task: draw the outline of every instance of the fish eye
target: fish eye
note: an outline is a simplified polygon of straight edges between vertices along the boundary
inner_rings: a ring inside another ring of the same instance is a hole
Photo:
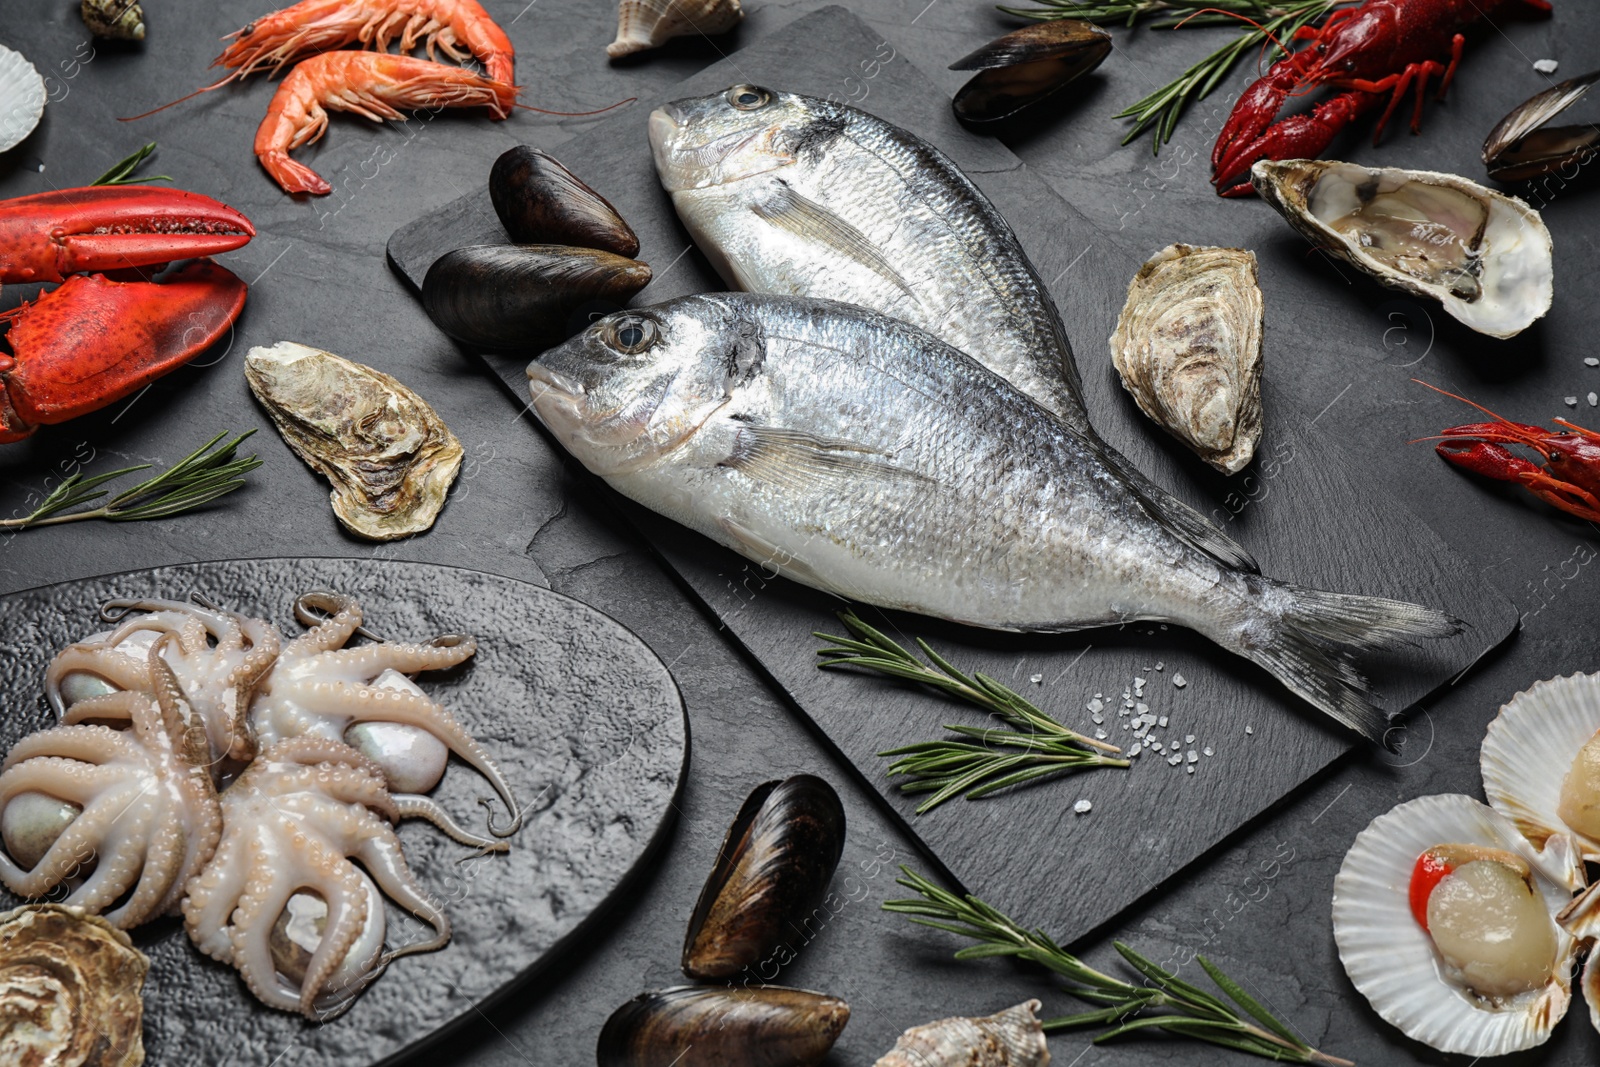
[[[729,103],[736,109],[747,111],[757,110],[769,103],[772,95],[767,91],[759,87],[750,85],[739,85],[731,88],[727,91],[726,97]]]
[[[651,348],[659,338],[657,327],[653,320],[640,316],[629,316],[607,324],[605,331],[607,343],[617,350],[626,354],[639,354]]]

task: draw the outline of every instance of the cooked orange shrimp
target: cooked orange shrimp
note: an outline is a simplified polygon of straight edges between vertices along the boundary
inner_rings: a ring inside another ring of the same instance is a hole
[[[328,126],[327,109],[353,112],[375,121],[403,118],[400,109],[489,107],[496,118],[505,118],[515,105],[518,87],[486,78],[466,69],[400,55],[361,51],[333,51],[300,62],[281,83],[256,134],[255,152],[262,165],[286,192],[326,195],[333,187],[308,167],[289,158],[289,151],[321,139]]]
[[[303,55],[334,50],[359,41],[363,46],[385,51],[391,39],[399,36],[399,50],[404,54],[424,42],[431,60],[437,50],[458,62],[475,55],[491,79],[509,84],[514,80],[514,49],[507,35],[476,0],[305,0],[259,18],[227,38],[233,41],[212,64],[236,70],[227,80],[247,76],[266,67],[273,73]]]

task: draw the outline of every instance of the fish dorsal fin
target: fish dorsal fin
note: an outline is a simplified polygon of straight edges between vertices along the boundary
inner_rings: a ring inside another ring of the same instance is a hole
[[[932,487],[936,482],[925,474],[895,465],[887,452],[843,439],[823,437],[803,430],[738,422],[730,454],[717,465],[738,471],[751,478],[790,490],[814,490],[819,482],[862,478],[917,483]]]
[[[1245,549],[1230,538],[1200,513],[1143,475],[1128,460],[1102,441],[1096,439],[1091,443],[1101,459],[1127,487],[1147,513],[1176,537],[1224,565],[1249,573],[1259,573],[1259,565]]]
[[[757,216],[803,239],[814,241],[847,259],[861,264],[888,281],[914,300],[916,296],[909,284],[862,232],[836,213],[796,192],[781,178],[774,183],[768,195],[755,201],[752,209]]]

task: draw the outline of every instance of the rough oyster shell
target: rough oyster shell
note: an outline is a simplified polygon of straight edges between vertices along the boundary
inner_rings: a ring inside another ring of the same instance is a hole
[[[1570,903],[1573,891],[1583,884],[1583,876],[1567,837],[1554,837],[1545,851],[1537,851],[1503,815],[1463,795],[1436,795],[1408,801],[1373,820],[1352,845],[1334,882],[1333,932],[1347,975],[1380,1016],[1413,1039],[1442,1051],[1480,1057],[1496,1056],[1542,1045],[1569,1007],[1572,970],[1578,942],[1566,929],[1557,926],[1557,958],[1548,984],[1497,1007],[1489,1006],[1449,979],[1432,940],[1411,914],[1408,887],[1414,866],[1422,853],[1442,843],[1480,844],[1516,853],[1528,862],[1552,918]]]
[[[728,31],[742,21],[744,14],[739,0],[620,0],[617,37],[607,48],[608,57],[617,58],[657,47],[674,37],[690,35],[714,35]]]
[[[1455,175],[1391,168],[1368,168],[1356,164],[1323,160],[1262,161],[1252,167],[1252,182],[1258,193],[1307,239],[1393,288],[1440,301],[1448,313],[1476,331],[1499,338],[1513,337],[1548,312],[1554,291],[1551,237],[1538,212],[1522,202]]]
[[[80,908],[46,904],[25,905],[0,916],[0,1063],[25,1067],[137,1067],[144,1062],[141,992],[150,961],[134,947],[128,935]]]
[[[246,357],[245,371],[250,387],[294,452],[333,483],[332,507],[341,524],[356,534],[376,540],[391,540],[422,532],[433,525],[464,458],[460,443],[423,399],[391,376],[324,351],[291,342],[280,342],[272,347],[254,347]]]
[[[1134,278],[1110,343],[1113,360],[1124,386],[1144,413],[1219,471],[1234,474],[1250,463],[1262,432],[1260,388],[1264,312],[1254,253],[1246,250],[1172,244],[1148,260]]]
[[[1566,824],[1558,813],[1565,776],[1576,754],[1600,729],[1600,674],[1578,675],[1539,681],[1507,702],[1490,725],[1481,749],[1480,760],[1485,794],[1491,806],[1512,821],[1523,835],[1541,849],[1554,834],[1570,834],[1584,859],[1600,863],[1600,840],[1584,835]]]
[[[1036,1014],[1040,1006],[1039,1000],[1031,1000],[986,1017],[953,1017],[911,1028],[900,1036],[893,1050],[875,1062],[874,1067],[1045,1067],[1051,1062],[1047,1042]]]
[[[21,143],[38,126],[48,96],[42,77],[29,61],[15,51],[0,45],[0,100],[5,103],[0,109],[0,152],[6,151]]]

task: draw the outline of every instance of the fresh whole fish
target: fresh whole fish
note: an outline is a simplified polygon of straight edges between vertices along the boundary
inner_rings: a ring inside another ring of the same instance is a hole
[[[1309,590],[1231,567],[1189,545],[1141,503],[1087,440],[960,352],[914,326],[832,300],[716,293],[609,316],[528,366],[534,411],[551,433],[589,469],[625,495],[796,581],[857,601],[1003,630],[1060,631],[1148,620],[1183,624],[1259,664],[1324,712],[1378,740],[1387,725],[1349,653],[1458,632],[1461,624],[1435,610],[1390,600]]]
[[[1121,473],[1132,491],[1186,540],[1230,565],[1256,571],[1254,560],[1205,518],[1149,480],[1097,436],[1085,412],[1078,371],[1055,304],[1004,218],[954,162],[928,142],[871,114],[842,104],[739,84],[724,92],[670,103],[650,115],[649,134],[659,176],[686,228],[728,285],[745,291],[828,298],[868,307],[922,328],[981,362],[1083,435],[1104,462]]]

